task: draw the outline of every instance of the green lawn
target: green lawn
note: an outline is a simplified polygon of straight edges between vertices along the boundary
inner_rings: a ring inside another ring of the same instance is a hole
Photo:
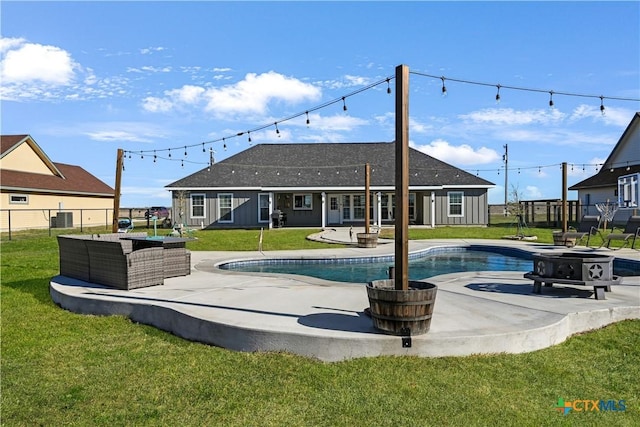
[[[49,279],[58,272],[56,238],[45,236],[2,241],[0,294],[2,314],[1,402],[3,426],[64,425],[155,425],[376,426],[484,426],[599,425],[640,426],[640,321],[626,321],[572,338],[561,345],[527,354],[437,358],[385,357],[326,363],[282,353],[239,353],[190,342],[118,316],[106,317],[79,315],[62,310],[51,302],[48,291]],[[258,235],[252,230],[197,232],[198,241],[189,243],[192,249],[223,250],[255,250]],[[558,413],[554,408],[559,398],[566,400],[625,400],[626,411]],[[314,230],[281,230],[272,230],[264,236],[264,248],[319,247],[303,238]],[[486,238],[487,229],[464,229],[465,238],[476,232]]]

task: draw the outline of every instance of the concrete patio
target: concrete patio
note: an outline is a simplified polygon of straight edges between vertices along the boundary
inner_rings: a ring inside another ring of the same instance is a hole
[[[164,285],[126,291],[109,288],[58,275],[51,280],[50,291],[53,301],[63,308],[78,313],[104,315],[125,315],[135,322],[151,325],[184,338],[238,351],[283,351],[328,361],[385,355],[410,355],[426,357],[457,356],[476,354],[529,352],[561,343],[573,334],[598,328],[625,319],[640,319],[640,276],[627,277],[601,300],[595,300],[589,287],[554,286],[539,294],[532,294],[533,282],[523,278],[523,272],[466,272],[441,275],[426,280],[439,285],[430,332],[411,337],[409,343],[401,337],[382,334],[373,328],[371,319],[363,312],[369,305],[364,285],[334,282],[304,276],[277,274],[240,273],[217,269],[216,265],[233,260],[314,257],[344,257],[393,255],[394,245],[382,240],[375,249],[355,247],[299,251],[245,252],[192,252],[192,275],[166,279]],[[410,241],[410,253],[434,247],[480,245],[509,247],[534,252],[582,252],[606,254],[640,263],[640,251],[628,249],[616,251],[578,247],[572,249],[532,242],[452,239],[441,240]],[[326,231],[313,237],[319,240],[352,243],[347,228]]]

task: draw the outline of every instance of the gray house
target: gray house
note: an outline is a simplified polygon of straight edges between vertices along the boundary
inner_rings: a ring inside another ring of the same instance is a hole
[[[291,144],[265,144],[257,145],[166,186],[172,193],[172,205],[175,221],[194,227],[217,228],[273,227],[272,212],[281,210],[285,226],[325,227],[345,225],[364,225],[365,211],[365,164],[370,163],[370,218],[375,225],[393,224],[395,209],[395,143],[295,143]],[[493,183],[410,148],[409,215],[412,224],[433,226],[456,225],[488,225],[488,190]]]

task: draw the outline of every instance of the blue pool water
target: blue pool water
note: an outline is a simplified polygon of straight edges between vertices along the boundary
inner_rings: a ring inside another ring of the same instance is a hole
[[[387,279],[389,267],[394,266],[393,257],[384,257],[380,259],[371,258],[311,259],[286,259],[241,261],[224,264],[219,268],[241,272],[282,273],[304,275],[334,281],[360,283],[366,283],[373,280]],[[424,254],[409,260],[409,280],[418,280],[448,273],[470,271],[532,271],[532,263],[530,254],[523,252],[516,252],[507,254],[482,250],[469,250],[462,248],[454,248],[450,250],[440,250]]]

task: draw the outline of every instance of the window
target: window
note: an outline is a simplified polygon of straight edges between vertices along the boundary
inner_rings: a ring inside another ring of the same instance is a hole
[[[463,217],[463,208],[464,192],[448,192],[448,216],[453,217]]]
[[[342,198],[343,219],[344,220],[351,220],[351,196],[349,195],[343,195]]]
[[[618,203],[620,207],[633,208],[637,208],[640,195],[640,186],[639,182],[640,174],[635,174],[618,177]]]
[[[219,193],[218,196],[218,211],[219,215],[218,222],[222,222],[233,223],[233,193]]]
[[[269,222],[269,193],[262,193],[258,195],[258,222]]]
[[[415,193],[411,193],[407,196],[409,196],[408,203],[408,215],[410,220],[415,220],[416,218],[416,197]]]
[[[312,208],[312,195],[310,194],[294,194],[294,209],[297,210],[311,210]]]
[[[355,220],[363,220],[365,217],[365,199],[364,195],[356,194],[358,195],[353,195],[353,214]]]
[[[191,194],[191,218],[204,218],[205,216],[204,212],[205,198],[205,194]]]
[[[22,195],[16,194],[14,195],[10,195],[10,198],[9,203],[12,204],[28,204],[28,196],[26,195]]]

